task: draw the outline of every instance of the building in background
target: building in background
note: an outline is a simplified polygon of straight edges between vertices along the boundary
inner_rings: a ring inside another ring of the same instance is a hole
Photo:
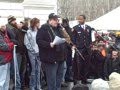
[[[45,23],[48,18],[48,15],[53,12],[56,13],[57,13],[57,5],[56,7],[57,3],[57,0],[24,0],[23,4],[24,10],[24,15],[25,17],[34,18],[35,17],[40,18],[40,22],[43,23]]]
[[[16,17],[18,22],[22,20],[24,20],[24,18],[32,18],[36,17],[40,19],[41,24],[45,23],[47,21],[48,17],[49,14],[53,12],[56,13],[57,13],[57,0],[0,0],[0,24],[7,23],[7,17],[10,15],[12,15]]]
[[[6,3],[0,2],[0,26],[2,24],[6,24],[7,22],[7,17],[10,15],[14,15],[17,19],[17,21],[20,21],[24,19],[24,9],[21,3],[10,3],[4,2]]]

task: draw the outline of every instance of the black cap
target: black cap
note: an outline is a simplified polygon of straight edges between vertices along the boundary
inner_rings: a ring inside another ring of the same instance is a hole
[[[52,19],[58,19],[60,17],[54,13],[52,13],[48,15],[50,16],[47,18]]]

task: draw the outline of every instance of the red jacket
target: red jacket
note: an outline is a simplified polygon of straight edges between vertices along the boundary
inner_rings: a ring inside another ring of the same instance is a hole
[[[3,33],[0,31],[0,65],[7,63],[11,61],[13,57],[13,50],[14,46],[13,41],[12,43],[7,35],[7,32]]]

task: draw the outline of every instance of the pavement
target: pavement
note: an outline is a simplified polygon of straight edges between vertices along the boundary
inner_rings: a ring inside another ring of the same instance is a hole
[[[72,82],[69,82],[68,85],[68,87],[62,87],[62,89],[60,90],[72,90],[72,89],[74,85]],[[92,83],[93,79],[87,79],[89,80],[87,81]],[[86,85],[90,88],[88,89],[91,90],[91,85],[90,84]],[[46,90],[48,89],[44,89],[42,90]],[[79,83],[81,83],[80,81]]]
[[[72,82],[67,83],[68,85],[68,87],[62,87],[62,89],[60,90],[72,90],[72,89],[74,85]],[[92,85],[88,84],[89,90],[91,90],[91,86]],[[87,81],[91,82],[94,80],[90,79]],[[45,89],[41,89],[43,90],[47,90],[47,87],[43,88]],[[29,90],[29,88],[25,88],[27,89],[23,89],[25,90]],[[12,86],[13,85],[10,85],[10,89]],[[10,90],[12,90],[11,88]],[[80,83],[80,82],[79,81],[79,83]]]

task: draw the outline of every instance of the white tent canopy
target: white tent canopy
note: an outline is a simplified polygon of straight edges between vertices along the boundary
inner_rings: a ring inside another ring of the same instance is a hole
[[[92,27],[93,27],[98,30],[120,30],[120,7],[117,8],[106,14],[93,21],[92,21],[87,24],[91,26]]]

